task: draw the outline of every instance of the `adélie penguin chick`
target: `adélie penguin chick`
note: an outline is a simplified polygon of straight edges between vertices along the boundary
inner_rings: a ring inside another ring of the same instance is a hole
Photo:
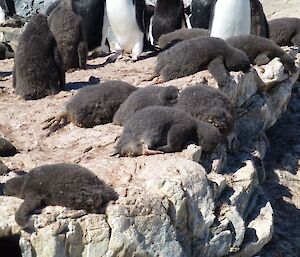
[[[136,90],[137,88],[123,81],[112,80],[102,83],[99,85],[88,86],[81,89],[67,103],[64,111],[57,115],[46,120],[43,129],[49,129],[47,136],[61,127],[71,122],[80,127],[90,128],[100,124],[105,124],[111,122],[114,115],[120,106],[132,92]]]
[[[15,89],[15,93],[19,95],[26,100],[34,100],[55,94],[62,90],[65,84],[65,74],[62,57],[59,52],[56,41],[48,26],[47,17],[41,14],[34,14],[26,26],[24,31],[20,37],[18,47],[15,55],[13,73],[13,88]]]
[[[114,155],[125,156],[133,156],[175,152],[181,151],[190,144],[193,143],[200,145],[205,153],[211,153],[221,141],[221,136],[217,128],[210,124],[202,121],[197,120],[187,113],[176,108],[163,106],[151,106],[143,109],[135,114],[126,122],[121,136],[117,144]]]
[[[85,35],[83,28],[83,21],[82,17],[75,12],[74,4],[74,0],[61,0],[59,4],[51,13],[48,19],[49,27],[55,38],[57,42],[58,47],[63,59],[64,65],[65,70],[80,68],[85,69],[86,65],[88,51],[88,47]]]

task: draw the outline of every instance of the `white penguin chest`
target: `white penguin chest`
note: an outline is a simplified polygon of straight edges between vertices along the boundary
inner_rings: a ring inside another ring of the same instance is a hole
[[[0,23],[6,22],[5,21],[5,13],[3,9],[2,9],[0,5]]]
[[[218,37],[224,39],[224,40],[232,36],[241,35],[246,35],[250,34],[251,30],[251,11],[250,0],[218,0],[215,5],[214,11],[214,15],[211,29],[211,33],[210,35],[214,37]]]
[[[128,52],[131,52],[133,47],[135,46],[137,42],[143,40],[143,33],[140,29],[137,23],[135,7],[132,0],[107,0],[106,2],[108,19],[113,33],[117,41],[122,48],[123,49]]]

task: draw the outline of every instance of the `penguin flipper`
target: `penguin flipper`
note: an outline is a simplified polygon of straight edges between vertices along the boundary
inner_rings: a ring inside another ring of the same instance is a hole
[[[9,11],[7,4],[5,0],[0,0],[0,7],[5,11],[3,12],[8,13]]]
[[[214,17],[215,7],[217,0],[213,0],[209,8],[210,12],[209,18],[208,25],[207,29],[209,30],[209,36],[212,28]]]
[[[226,86],[226,85],[229,80],[229,73],[226,69],[224,62],[224,57],[222,56],[218,56],[218,57],[212,60],[209,64],[207,70],[208,68],[208,70],[217,82],[219,87],[223,87]]]
[[[140,29],[143,33],[146,33],[146,5],[145,0],[133,0],[133,3],[135,6],[136,17],[137,23]]]
[[[252,0],[250,1],[251,9],[251,34],[264,37],[269,38],[269,28],[267,20],[263,10],[263,7],[259,0]]]

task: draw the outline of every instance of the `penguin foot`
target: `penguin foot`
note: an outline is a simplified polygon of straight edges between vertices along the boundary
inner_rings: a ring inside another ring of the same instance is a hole
[[[60,115],[48,118],[48,119],[42,122],[42,124],[46,124],[41,128],[44,130],[49,129],[48,134],[47,132],[46,137],[50,136],[50,135],[61,127],[65,126],[67,123],[66,114],[67,116],[66,112],[64,112],[60,114]],[[62,120],[62,124],[61,122]]]
[[[164,79],[160,77],[157,77],[153,79],[153,84],[160,84],[165,82],[165,80]]]
[[[70,69],[65,72],[67,73],[71,73],[77,71],[75,70],[79,70],[80,69],[73,68]]]
[[[142,155],[147,155],[145,156],[149,155],[164,154],[164,152],[159,150],[152,150],[148,148],[148,145],[144,144],[142,146]]]
[[[161,80],[160,76],[156,74],[152,74],[152,75],[142,80],[141,82],[146,82],[151,81],[155,84],[158,84],[162,82],[155,83],[160,80]]]
[[[121,51],[117,51],[114,53],[106,59],[105,64],[110,63],[114,63],[118,60],[122,59],[123,57],[123,52]]]

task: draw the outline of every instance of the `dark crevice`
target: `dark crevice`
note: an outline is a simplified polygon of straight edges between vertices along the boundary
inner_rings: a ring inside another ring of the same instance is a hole
[[[11,236],[1,237],[0,240],[0,252],[1,256],[6,257],[22,257],[21,250],[19,244],[20,236],[18,235],[13,235]]]

